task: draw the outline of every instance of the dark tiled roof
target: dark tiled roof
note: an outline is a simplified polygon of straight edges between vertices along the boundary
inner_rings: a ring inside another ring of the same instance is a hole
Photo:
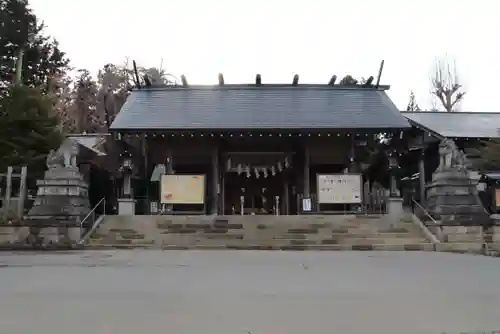
[[[441,136],[451,138],[491,138],[500,137],[500,113],[486,113],[464,112],[401,112],[404,116],[416,125],[432,131]]]
[[[344,88],[331,87],[326,85],[267,85],[258,87],[250,85],[227,85],[223,86],[196,86],[185,88],[152,88],[133,91],[112,124],[111,131],[144,130],[221,129],[300,129],[306,128],[341,129],[361,128],[370,129],[391,129],[408,128],[409,124],[382,89]]]

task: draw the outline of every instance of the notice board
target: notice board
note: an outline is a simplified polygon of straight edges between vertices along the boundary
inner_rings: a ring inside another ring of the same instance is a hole
[[[362,202],[362,178],[360,174],[317,174],[317,187],[318,203],[323,204],[358,204]]]
[[[205,196],[205,175],[202,174],[198,175],[161,175],[161,184],[160,195],[162,204],[204,204]]]

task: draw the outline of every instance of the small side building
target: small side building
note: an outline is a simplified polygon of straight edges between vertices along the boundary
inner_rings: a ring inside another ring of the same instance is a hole
[[[412,139],[410,142],[410,148],[407,159],[411,163],[407,164],[415,166],[414,172],[418,175],[419,181],[419,192],[418,197],[422,203],[425,198],[425,184],[431,181],[432,173],[436,170],[439,163],[438,145],[440,141],[446,138],[454,141],[458,148],[466,152],[468,148],[474,148],[481,141],[487,140],[500,137],[500,113],[464,112],[438,112],[425,111],[421,112],[402,112],[402,115],[406,117],[412,126],[412,129],[406,131]],[[468,155],[468,159],[471,164],[470,179],[478,182],[480,178],[480,174],[474,167],[474,156]]]

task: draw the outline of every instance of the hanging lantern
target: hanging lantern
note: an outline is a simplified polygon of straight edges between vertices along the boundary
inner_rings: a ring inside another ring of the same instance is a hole
[[[242,174],[243,170],[242,166],[243,165],[239,164],[237,166],[237,174],[240,175]]]
[[[274,176],[276,175],[276,170],[274,166],[271,166],[270,171],[271,171],[271,175]]]
[[[284,164],[285,164],[285,168],[289,168],[289,164],[288,159],[289,158],[285,157]]]
[[[227,171],[230,171],[231,169],[232,164],[231,162],[231,158],[228,158],[227,161]]]
[[[269,177],[268,176],[268,172],[266,167],[265,166],[262,170],[264,177],[265,178]]]
[[[245,167],[246,177],[248,178],[252,177],[251,176],[250,168],[247,166]]]
[[[281,161],[278,161],[277,166],[278,171],[281,172],[282,172],[283,168]]]

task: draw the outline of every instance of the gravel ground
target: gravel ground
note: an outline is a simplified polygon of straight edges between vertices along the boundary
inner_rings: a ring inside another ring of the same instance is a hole
[[[500,330],[500,260],[482,256],[416,252],[293,252],[233,251],[97,251],[54,253],[0,253],[0,334],[114,333],[229,334],[358,333],[472,333]]]

